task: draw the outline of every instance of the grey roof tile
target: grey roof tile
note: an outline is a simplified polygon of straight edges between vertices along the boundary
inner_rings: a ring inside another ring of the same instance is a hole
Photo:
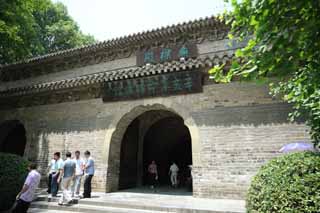
[[[109,40],[100,42],[90,45],[86,45],[79,47],[63,50],[27,59],[10,64],[0,65],[0,70],[7,67],[12,66],[32,63],[36,63],[47,60],[51,60],[56,57],[67,57],[75,55],[82,55],[88,52],[97,51],[103,49],[115,49],[124,47],[129,45],[133,45],[141,43],[145,41],[149,41],[161,39],[177,33],[183,33],[197,30],[201,33],[201,29],[210,28],[224,29],[229,28],[216,17],[212,16],[211,17],[201,18],[197,20],[186,22],[184,22],[181,24],[172,25],[165,27],[158,28],[150,31],[146,31],[125,36],[114,39]]]
[[[221,60],[218,56],[214,57],[208,57],[202,58],[190,59],[183,61],[177,61],[167,62],[162,64],[158,64],[146,65],[142,67],[135,67],[119,70],[108,71],[94,74],[87,75],[70,79],[63,80],[54,82],[49,82],[27,86],[21,87],[12,88],[7,90],[0,91],[0,97],[12,96],[17,95],[28,94],[46,91],[63,89],[94,84],[98,84],[104,82],[114,81],[124,79],[137,78],[151,75],[155,75],[163,73],[172,72],[182,71],[196,68],[205,67],[210,67],[216,64],[223,62],[230,61],[233,55],[223,55]]]

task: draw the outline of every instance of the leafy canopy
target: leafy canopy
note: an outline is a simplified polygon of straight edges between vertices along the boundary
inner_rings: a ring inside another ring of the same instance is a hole
[[[95,41],[92,36],[83,34],[76,23],[68,14],[66,7],[61,3],[52,3],[51,0],[0,0],[0,64],[10,63],[16,61],[31,57],[45,54],[56,51],[93,43]]]
[[[220,65],[213,68],[209,72],[218,82],[229,82],[234,76],[238,76],[242,79],[258,80],[265,79],[269,77],[277,77],[277,83],[271,83],[271,90],[274,95],[281,94],[284,100],[294,105],[294,112],[290,114],[291,120],[300,116],[302,112],[306,113],[307,123],[310,127],[311,138],[317,145],[320,141],[320,4],[319,0],[283,0],[279,1],[273,0],[244,0],[240,1],[232,0],[233,11],[224,15],[226,22],[231,25],[230,39],[247,42],[245,47],[236,51],[236,60],[233,61],[229,69]]]

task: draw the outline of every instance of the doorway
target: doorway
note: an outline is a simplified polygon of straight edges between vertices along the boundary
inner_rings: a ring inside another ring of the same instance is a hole
[[[178,115],[172,112],[161,110],[152,110],[144,113],[134,119],[126,129],[121,143],[120,154],[120,162],[119,185],[120,190],[146,186],[148,185],[148,166],[153,159],[156,163],[158,168],[158,183],[159,187],[170,187],[170,178],[168,174],[170,165],[174,162],[179,166],[179,173],[178,177],[179,183],[179,187],[184,188],[188,187],[193,184],[190,181],[191,175],[189,166],[192,164],[192,158],[191,137],[188,127],[184,124],[184,120]]]
[[[10,121],[6,121],[1,124],[0,125],[0,152],[10,153],[15,154],[22,156],[24,155],[25,148],[26,144],[26,132],[23,124],[17,120],[8,120]]]

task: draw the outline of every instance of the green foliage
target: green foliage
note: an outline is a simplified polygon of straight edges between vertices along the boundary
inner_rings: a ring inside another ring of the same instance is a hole
[[[306,113],[307,119],[307,123],[311,128],[311,137],[317,145],[320,141],[320,38],[320,4],[318,0],[284,0],[280,1],[270,0],[247,0],[239,1],[233,0],[234,11],[224,16],[225,21],[232,27],[230,38],[241,41],[248,39],[247,45],[243,48],[236,51],[237,60],[232,63],[231,69],[226,72],[221,69],[210,70],[214,76],[219,76],[218,80],[227,81],[233,76],[237,75],[244,79],[256,80],[261,78],[272,77],[276,76],[280,82],[271,85],[271,90],[274,95],[280,94],[284,94],[284,100],[294,104],[294,111],[291,115],[292,120],[298,117],[302,111]]]
[[[36,34],[33,28],[35,22],[33,18],[32,13],[34,9],[33,4],[31,0],[0,0],[0,64],[14,60],[22,57],[23,56],[30,57],[31,53],[30,48],[32,40],[35,38]]]
[[[93,37],[88,35],[84,35],[80,30],[78,26],[68,14],[66,7],[61,3],[52,3],[51,0],[0,0],[0,64],[9,63],[31,57],[45,54],[56,51],[94,43],[95,41]]]
[[[260,169],[257,175],[253,179],[247,195],[246,208],[247,206],[247,212],[252,213],[277,212],[278,213],[316,213],[320,211],[320,157],[319,153],[307,152],[300,152],[279,157],[270,161]]]
[[[22,187],[28,172],[27,170],[28,162],[21,157],[17,155],[5,153],[0,153],[0,172],[1,170],[0,177],[0,211],[6,210],[10,208],[13,204],[15,200],[16,195],[18,194]]]
[[[52,52],[64,49],[67,49],[80,46],[82,45],[91,44],[95,42],[94,38],[91,36],[82,34],[77,24],[68,14],[67,8],[61,3],[52,4],[50,0],[41,0],[41,4],[37,4],[37,8],[34,12],[34,16],[36,21],[38,25],[37,30],[38,33],[41,37],[40,42],[44,50],[41,54]]]

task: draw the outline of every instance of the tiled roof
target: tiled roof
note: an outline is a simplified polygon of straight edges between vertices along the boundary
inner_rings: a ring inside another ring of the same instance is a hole
[[[142,77],[166,73],[182,71],[204,67],[210,67],[216,64],[222,63],[232,60],[230,59],[234,56],[230,54],[226,54],[221,56],[208,57],[202,58],[190,59],[183,61],[176,61],[168,62],[160,64],[148,64],[142,67],[135,67],[119,70],[108,71],[95,74],[92,74],[74,78],[58,81],[52,82],[48,82],[44,83],[9,89],[4,91],[0,91],[0,97],[4,97],[18,95],[22,95],[47,91],[65,89],[95,84],[112,81]]]
[[[228,27],[217,18],[212,16],[213,17],[207,17],[203,19],[202,18],[194,21],[191,21],[165,27],[159,28],[152,30],[126,36],[89,45],[60,51],[36,57],[28,59],[14,63],[6,65],[0,65],[0,70],[7,67],[17,65],[33,63],[36,63],[57,57],[61,57],[70,56],[81,53],[81,54],[102,49],[120,49],[129,45],[135,45],[141,43],[146,43],[160,39],[169,37],[173,36],[177,34],[181,34],[193,32],[197,32],[201,33],[203,30],[215,28],[217,31],[222,29],[223,30]]]

